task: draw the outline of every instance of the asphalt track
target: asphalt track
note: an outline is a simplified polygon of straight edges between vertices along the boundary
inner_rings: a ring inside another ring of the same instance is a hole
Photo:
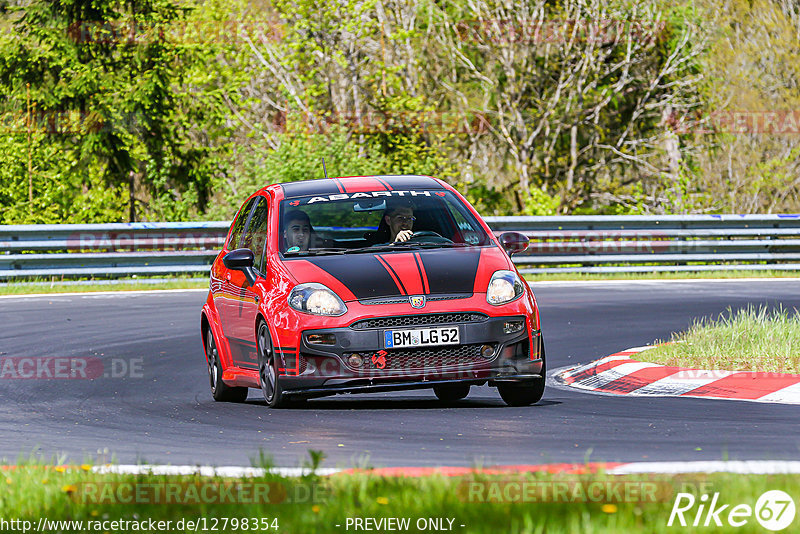
[[[507,408],[492,387],[473,388],[469,397],[452,407],[443,407],[429,390],[313,399],[303,409],[269,410],[255,389],[246,404],[214,403],[210,395],[198,325],[204,292],[153,292],[149,293],[0,299],[0,356],[97,358],[126,377],[87,379],[0,379],[0,456],[8,461],[34,454],[67,462],[106,461],[249,466],[262,450],[280,466],[300,466],[310,449],[325,451],[325,466],[461,466],[598,461],[790,460],[800,459],[800,410],[795,406],[685,398],[632,398],[596,395],[549,386],[541,403],[525,408]],[[800,281],[697,281],[535,284],[550,369],[589,361],[629,347],[646,344],[687,327],[693,319],[756,303],[800,308]]]

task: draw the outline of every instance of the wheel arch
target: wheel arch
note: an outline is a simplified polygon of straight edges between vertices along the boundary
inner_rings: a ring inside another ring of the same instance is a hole
[[[201,313],[201,334],[204,350],[204,352],[207,352],[207,334],[210,328],[210,323],[206,314],[205,309]]]

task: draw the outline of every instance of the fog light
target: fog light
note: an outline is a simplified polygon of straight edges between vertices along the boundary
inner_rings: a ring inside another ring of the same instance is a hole
[[[491,358],[494,354],[494,349],[495,348],[490,345],[482,345],[480,353],[483,358],[487,359]]]
[[[361,367],[363,363],[363,359],[362,356],[356,353],[357,354],[351,354],[348,359],[348,362],[350,366],[356,368]]]
[[[503,326],[503,330],[504,334],[511,334],[519,332],[524,328],[524,321],[506,321]]]
[[[308,334],[306,337],[308,343],[316,345],[334,345],[336,342],[336,338],[334,334]]]

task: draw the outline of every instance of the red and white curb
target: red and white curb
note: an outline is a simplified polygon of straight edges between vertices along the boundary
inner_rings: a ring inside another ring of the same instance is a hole
[[[555,379],[562,384],[585,390],[610,394],[641,396],[670,396],[727,399],[790,404],[800,404],[800,374],[728,371],[715,371],[666,366],[634,360],[631,356],[653,347],[647,346],[628,349],[587,364],[567,369],[556,374]]]
[[[466,476],[474,474],[493,475],[540,472],[559,474],[584,474],[602,471],[612,475],[623,475],[652,473],[656,474],[705,473],[723,472],[745,474],[800,474],[800,461],[691,461],[687,462],[596,462],[577,464],[565,463],[555,464],[505,465],[480,468],[451,466],[435,467],[392,467],[365,469],[320,468],[314,472],[322,476],[356,474],[391,477],[418,477],[435,475],[446,476]],[[115,474],[192,475],[243,478],[264,476],[268,473],[286,477],[295,477],[309,475],[312,471],[307,468],[277,467],[269,469],[231,466],[226,467],[154,465],[103,465],[92,467],[92,471],[99,474]]]

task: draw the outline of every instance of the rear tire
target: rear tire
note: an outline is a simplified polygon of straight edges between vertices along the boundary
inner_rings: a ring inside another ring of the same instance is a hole
[[[468,396],[470,389],[470,384],[454,384],[452,385],[448,385],[434,386],[433,390],[438,399],[448,403],[457,401],[463,399]]]
[[[259,367],[259,380],[264,397],[269,407],[274,408],[279,408],[284,407],[289,403],[286,397],[283,393],[278,368],[278,360],[276,356],[267,325],[263,320],[259,325],[257,333],[257,344]]]
[[[546,366],[544,342],[542,339],[541,344],[541,357],[543,361],[542,365],[541,374],[542,378],[515,383],[498,384],[498,390],[501,397],[507,405],[518,407],[531,405],[539,401],[543,396],[545,386]]]
[[[248,387],[233,387],[226,384],[222,379],[223,370],[219,356],[219,352],[211,329],[209,327],[206,337],[206,353],[208,366],[209,378],[212,396],[216,402],[235,402],[240,403],[246,401],[248,394]]]

